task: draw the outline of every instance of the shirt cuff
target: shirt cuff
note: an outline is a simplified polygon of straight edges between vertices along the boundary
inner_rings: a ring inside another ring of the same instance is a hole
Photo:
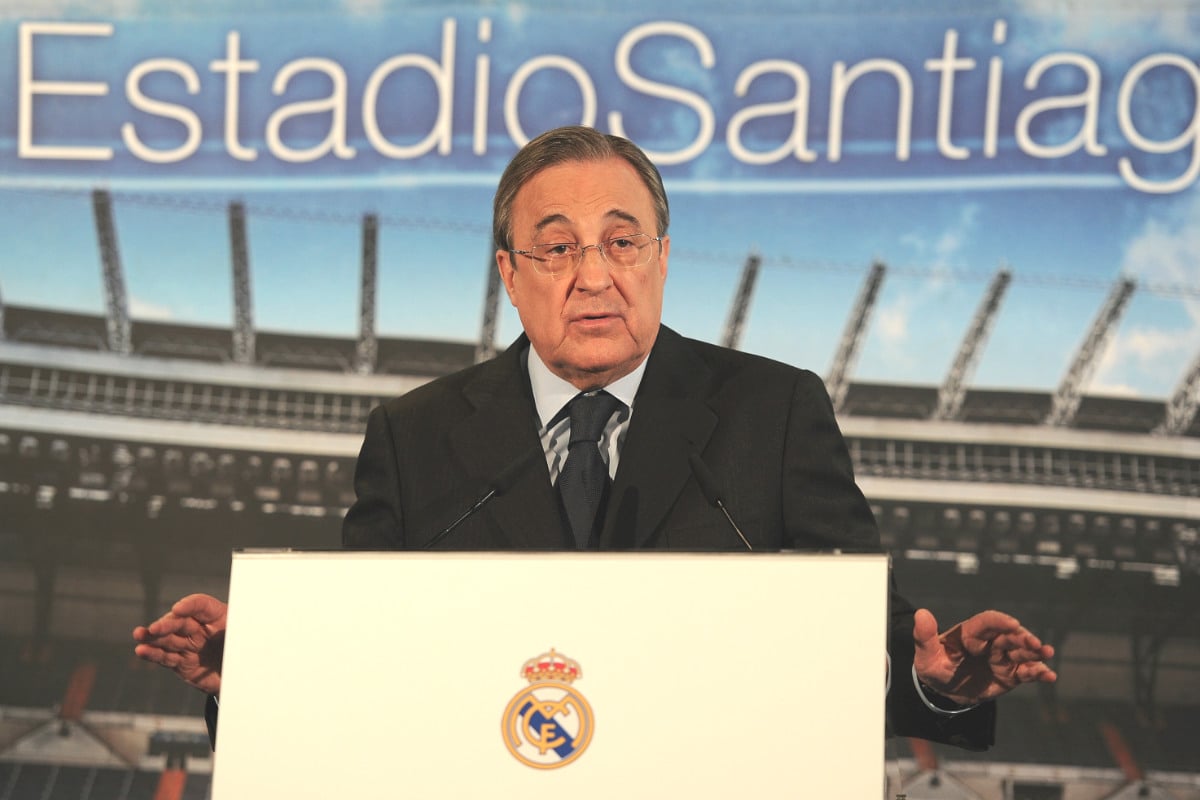
[[[974,710],[980,704],[973,704],[965,706],[957,706],[954,708],[943,708],[936,705],[928,698],[920,681],[914,664],[911,671],[914,686],[917,694],[921,701],[928,709],[937,714],[942,716],[953,717]],[[953,702],[946,699],[945,702]]]

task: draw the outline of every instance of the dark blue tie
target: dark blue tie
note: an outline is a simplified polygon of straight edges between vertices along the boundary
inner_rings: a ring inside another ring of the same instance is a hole
[[[601,455],[598,444],[605,427],[614,412],[623,406],[622,402],[606,392],[601,391],[593,394],[579,394],[568,403],[570,422],[570,437],[567,457],[558,479],[558,487],[578,549],[584,549],[588,546],[602,499],[609,480],[607,467]]]

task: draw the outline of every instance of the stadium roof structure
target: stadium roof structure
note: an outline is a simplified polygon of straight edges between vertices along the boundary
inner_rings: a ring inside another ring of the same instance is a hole
[[[219,369],[194,371],[199,380],[217,379],[224,367],[251,366],[257,368],[257,380],[270,382],[273,369],[303,371],[317,385],[325,383],[321,376],[337,375],[339,384],[357,373],[355,339],[287,333],[258,332],[254,365],[235,364],[232,329],[137,320],[132,323],[131,358],[124,361],[129,370],[137,361],[155,360],[161,363],[210,365]],[[377,387],[374,393],[386,396],[399,392],[395,377],[425,380],[454,372],[475,362],[479,348],[476,342],[456,342],[409,338],[379,337],[376,369],[360,385]],[[108,354],[104,316],[12,305],[4,307],[2,341],[13,344],[41,345],[96,354]],[[839,415],[924,420],[937,418],[941,387],[847,381]],[[1070,426],[1076,429],[1151,434],[1163,424],[1168,410],[1168,400],[1083,394]],[[962,422],[1017,425],[1040,425],[1051,412],[1054,394],[1050,391],[966,388],[956,419]],[[1200,421],[1193,419],[1182,435],[1200,438]]]

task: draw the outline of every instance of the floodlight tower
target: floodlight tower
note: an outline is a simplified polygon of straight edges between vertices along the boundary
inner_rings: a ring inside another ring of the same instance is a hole
[[[1187,372],[1176,388],[1167,404],[1163,422],[1153,431],[1158,434],[1169,435],[1183,435],[1189,430],[1193,423],[1200,405],[1200,355],[1196,355]]]
[[[495,340],[500,299],[501,285],[499,271],[496,266],[494,255],[490,251],[487,263],[487,279],[482,316],[480,337],[476,347],[475,362],[479,363],[493,357],[496,353]]]
[[[939,391],[938,403],[933,415],[934,420],[953,420],[959,417],[965,397],[967,384],[977,365],[1005,292],[1011,280],[1011,271],[1001,268],[993,278],[964,338],[950,369]]]
[[[376,327],[377,293],[378,227],[378,217],[374,214],[364,214],[362,226],[362,253],[360,285],[359,334],[356,346],[355,371],[360,374],[373,374],[376,368],[378,351]]]
[[[127,296],[112,210],[111,194],[105,190],[97,189],[92,192],[93,208],[102,265],[106,304],[107,345],[110,351],[121,354],[128,354],[132,351],[131,328]]]
[[[256,338],[253,322],[247,233],[244,204],[235,201],[230,203],[228,209],[234,296],[233,359],[235,363],[250,364],[255,360]]]
[[[835,412],[841,411],[849,385],[849,376],[857,359],[871,313],[876,302],[879,290],[887,268],[881,261],[876,261],[871,268],[861,290],[843,333],[829,373],[825,381]]]
[[[1052,398],[1050,411],[1045,421],[1049,425],[1066,427],[1073,423],[1082,399],[1083,390],[1094,371],[1136,286],[1136,281],[1124,277],[1114,285],[1079,349],[1069,369]]]
[[[733,300],[722,337],[722,345],[733,350],[738,348],[746,317],[761,263],[761,256],[755,251],[751,251],[745,262],[737,291]]]

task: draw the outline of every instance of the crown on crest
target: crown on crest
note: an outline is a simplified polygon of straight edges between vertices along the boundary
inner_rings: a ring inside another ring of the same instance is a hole
[[[582,677],[582,672],[579,662],[556,652],[552,647],[549,651],[526,661],[521,670],[521,676],[533,683],[548,681],[571,683],[575,680]]]

